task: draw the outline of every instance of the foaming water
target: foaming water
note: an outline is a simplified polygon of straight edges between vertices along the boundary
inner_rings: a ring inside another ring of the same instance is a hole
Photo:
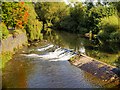
[[[28,48],[25,52],[19,53],[10,61],[7,63],[5,68],[3,72],[3,80],[2,85],[3,83],[3,88],[97,88],[101,87],[100,88],[106,85],[106,83],[104,83],[100,80],[98,78],[94,77],[91,75],[76,67],[71,65],[68,61],[69,59],[75,55],[77,54],[70,49],[66,49],[53,45],[47,45],[47,46],[39,48],[40,47],[32,48],[32,52],[26,52],[31,50],[31,48]],[[28,53],[26,54],[21,54],[23,53]],[[42,53],[40,52],[44,52],[44,54]],[[43,49],[44,47],[44,51]],[[52,46],[54,47],[51,47]],[[39,50],[41,51],[38,51]]]
[[[64,49],[60,47],[58,48],[57,48],[52,52],[48,52],[42,55],[40,54],[20,54],[27,57],[28,57],[32,58],[30,57],[35,58],[40,58],[51,61],[66,61],[70,59],[71,58],[77,54],[72,51],[67,49]],[[37,49],[39,51],[44,51],[48,49],[53,47],[55,45],[50,45],[48,46],[47,46],[43,48]]]
[[[40,51],[44,51],[48,49],[53,47],[55,45],[49,45],[47,46],[36,50]]]
[[[41,57],[37,54],[20,54],[27,57]]]
[[[67,60],[71,57],[72,57],[77,53],[72,52],[72,50],[76,51],[77,52],[78,51],[84,54],[89,54],[90,51],[93,55],[91,48],[89,52],[88,52],[87,48],[90,48],[87,46],[91,46],[89,41],[83,38],[78,37],[78,35],[76,35],[60,31],[60,32],[52,35],[48,36],[48,39],[46,38],[51,44],[47,44],[46,42],[41,44],[39,44],[36,46],[30,46],[30,47],[23,50],[25,52],[20,52],[14,55],[13,59],[6,63],[5,67],[2,72],[2,87],[5,88],[92,88],[101,88],[103,87],[108,88],[114,86],[114,82],[113,85],[112,85],[103,81],[84,71],[70,64]],[[60,46],[62,47],[56,47],[56,45]],[[63,49],[68,47],[68,51],[67,49]],[[63,47],[65,47],[64,48],[60,48]],[[42,45],[44,44],[45,46]],[[102,52],[98,53],[99,54]]]

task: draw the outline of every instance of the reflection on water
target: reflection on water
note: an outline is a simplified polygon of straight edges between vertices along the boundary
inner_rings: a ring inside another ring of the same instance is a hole
[[[6,65],[5,69],[3,71],[3,88],[94,88],[92,87],[96,88],[101,87],[105,85],[100,86],[102,85],[101,84],[97,84],[91,81],[87,78],[88,76],[85,72],[81,70],[76,67],[72,66],[67,60],[59,60],[55,62],[54,61],[46,60],[35,57],[29,58],[30,57],[33,55],[29,54],[27,55],[29,56],[23,56],[23,53],[21,56],[21,52],[14,56],[13,60],[9,61]],[[33,49],[35,50],[34,54],[37,54],[35,53],[37,49]],[[59,51],[59,49],[54,50],[57,51]],[[47,50],[46,53],[48,53]],[[41,55],[40,53],[39,55]],[[29,49],[28,50],[29,52]]]
[[[80,36],[75,34],[72,34],[64,32],[57,32],[53,31],[50,35],[46,35],[44,38],[51,42],[55,44],[66,48],[73,49],[76,51],[77,51],[81,48],[84,48],[84,44],[90,43],[89,42],[89,41],[83,38],[80,38]]]
[[[74,51],[78,51],[82,53],[87,54],[87,55],[100,60],[110,64],[113,65],[118,66],[119,68],[120,64],[120,46],[118,44],[114,43],[102,43],[104,44],[99,46],[99,44],[95,44],[94,45],[95,41],[89,41],[89,40],[85,38],[81,38],[79,34],[73,34],[65,32],[59,31],[61,32],[57,31],[51,31],[53,32],[49,35],[48,33],[44,38],[53,43],[57,45],[58,45],[62,46],[66,48],[74,49]]]
[[[57,33],[53,32],[53,35],[52,35],[48,37],[43,37],[49,40],[52,44],[41,46],[41,44],[36,47],[32,46],[21,51],[14,55],[13,60],[12,60],[8,62],[3,70],[3,88],[91,88],[108,87],[112,87],[112,84],[108,84],[89,74],[76,67],[71,65],[67,60],[70,56],[74,55],[74,53],[70,50],[79,51],[82,53],[87,53],[87,51],[86,47],[90,45],[89,41],[83,38],[79,38],[79,35],[77,35],[66,33]],[[53,47],[57,45],[62,47]],[[67,48],[68,49],[63,49],[63,48]],[[66,50],[69,49],[68,51]]]

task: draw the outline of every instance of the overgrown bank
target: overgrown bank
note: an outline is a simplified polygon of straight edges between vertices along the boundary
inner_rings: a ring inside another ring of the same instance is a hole
[[[120,2],[114,3],[101,3],[99,2],[94,5],[90,2],[91,3],[74,3],[73,2],[74,6],[71,6],[71,4],[67,5],[63,2],[60,3],[56,2],[50,2],[52,3],[46,2],[39,2],[35,3],[27,2],[3,2],[2,5],[2,21],[1,25],[3,29],[2,30],[2,35],[0,32],[0,37],[1,39],[5,39],[10,36],[16,37],[17,34],[21,32],[25,32],[29,42],[38,41],[42,40],[43,36],[41,32],[46,32],[51,35],[51,28],[53,28],[59,30],[68,32],[75,33],[88,37],[92,44],[92,48],[91,46],[90,49],[99,50],[107,43],[108,44],[115,43],[119,45],[120,41],[120,29],[118,21],[120,17],[119,5],[120,7]],[[117,48],[110,47],[112,52],[117,54],[120,49],[117,45]],[[110,53],[106,48],[107,53]]]
[[[41,32],[42,28],[42,22],[40,22],[36,19],[37,15],[34,9],[34,4],[30,2],[25,2],[27,3],[21,2],[3,2],[2,5],[2,22],[0,24],[1,29],[0,30],[0,37],[1,41],[0,44],[2,45],[0,45],[2,49],[1,50],[0,56],[2,60],[2,65],[0,67],[4,67],[5,63],[12,58],[12,56],[15,52],[16,50],[20,49],[23,45],[27,45],[29,43],[27,42],[32,42],[38,40],[42,40],[43,36]]]
[[[102,3],[98,2],[94,3],[90,2],[81,2],[77,3],[77,2],[72,3],[72,7],[70,2],[68,6],[64,3],[52,2],[53,3],[46,2],[39,3],[41,2],[39,2],[35,4],[35,9],[37,14],[40,21],[44,22],[44,26],[45,24],[49,29],[49,27],[54,28],[58,30],[74,33],[78,33],[87,37],[89,37],[90,40],[94,40],[94,42],[98,45],[104,45],[102,44],[111,42],[114,43],[119,43],[120,41],[120,29],[119,25],[120,11],[119,12],[120,6],[120,2],[104,2]]]
[[[44,22],[44,26],[48,27],[49,28],[53,28],[60,31],[64,31],[77,34],[78,35],[82,36],[89,40],[90,42],[85,48],[90,51],[92,52],[88,54],[89,56],[100,60],[109,64],[116,64],[116,62],[119,63],[120,53],[119,55],[120,50],[120,46],[119,48],[120,42],[120,22],[119,24],[120,18],[120,1],[118,2],[106,2],[102,1],[104,2],[96,2],[97,3],[89,2],[70,2],[67,6],[65,3],[51,2],[53,3],[45,2],[39,2],[35,4],[35,8],[36,12],[38,15],[39,20]],[[56,42],[59,41],[60,41],[57,35],[55,35],[57,38]],[[75,43],[68,37],[67,38],[72,42],[70,43]],[[50,31],[48,28],[47,32]],[[50,37],[51,33],[49,33],[49,35]]]

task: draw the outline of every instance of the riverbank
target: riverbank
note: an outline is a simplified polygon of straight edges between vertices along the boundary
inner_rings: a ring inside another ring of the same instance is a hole
[[[24,32],[20,32],[22,33],[18,34],[14,37],[11,35],[5,39],[1,40],[0,45],[0,50],[1,48],[0,52],[0,56],[2,60],[1,64],[2,63],[0,66],[0,68],[3,68],[6,62],[7,62],[11,59],[12,59],[13,54],[15,54],[15,53],[19,48],[20,50],[23,46],[27,46],[28,43],[26,33]]]
[[[97,60],[93,58],[87,56],[83,54],[79,55],[78,55],[70,60],[69,60],[71,64],[76,66],[81,69],[93,75],[94,76],[95,76],[100,79],[104,82],[108,83],[106,84],[115,83],[113,85],[115,86],[120,84],[120,70],[116,67],[112,66]]]
[[[103,81],[90,74],[85,71],[78,68],[72,65],[68,62],[68,59],[65,59],[66,56],[69,57],[70,53],[66,52],[63,55],[62,53],[62,57],[58,57],[60,58],[56,60],[52,60],[51,57],[52,55],[53,57],[56,56],[52,54],[53,51],[57,49],[57,54],[61,55],[60,51],[65,49],[59,49],[59,47],[56,48],[54,47],[47,49],[45,49],[45,47],[49,47],[49,45],[47,46],[46,44],[42,46],[41,44],[45,43],[47,42],[43,42],[43,43],[36,45],[38,46],[32,45],[29,47],[25,47],[18,52],[12,57],[14,58],[7,63],[6,62],[5,69],[4,67],[2,76],[3,80],[3,88],[107,88],[107,87]],[[38,56],[43,56],[43,58],[37,57]],[[47,55],[47,58],[45,58],[45,55]],[[113,87],[110,84],[111,88]],[[40,51],[41,50],[43,51]]]

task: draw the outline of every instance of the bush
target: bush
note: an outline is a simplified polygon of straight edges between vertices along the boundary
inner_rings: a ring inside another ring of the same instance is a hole
[[[20,29],[24,28],[24,27],[26,24],[28,20],[28,15],[29,17],[27,8],[24,3],[25,2],[13,2],[15,3],[11,2],[3,2],[2,5],[2,21],[6,24],[7,28],[11,27],[9,28],[16,28],[14,27],[18,28],[22,28]]]
[[[102,27],[105,31],[110,33],[117,30],[118,28],[118,24],[119,26],[118,21],[118,17],[114,15],[114,16],[107,17],[102,19],[101,25]]]
[[[119,42],[120,40],[120,31],[119,27],[118,20],[117,16],[109,16],[111,17],[103,18],[101,23],[102,29],[98,34],[98,36],[100,40],[105,42],[108,41],[113,41],[111,42],[115,41],[113,42]]]
[[[2,38],[2,30],[0,26],[0,41]]]
[[[5,24],[3,23],[1,23],[0,26],[1,27],[0,34],[0,38],[3,39],[7,38],[9,34],[9,32]]]
[[[40,22],[36,19],[37,15],[34,9],[34,8],[33,4],[29,3],[25,4],[29,7],[29,12],[28,10],[29,14],[28,22],[26,26],[26,30],[29,40],[30,41],[31,41],[39,39],[41,40],[42,38],[41,29],[42,31],[42,23]]]
[[[12,57],[13,53],[9,52],[2,52],[0,55],[0,56],[2,59],[2,66],[0,66],[0,68],[3,68],[4,67],[6,62],[8,62],[11,58],[12,60]]]
[[[115,32],[111,33],[110,37],[111,39],[111,41],[118,42],[120,42],[120,32]]]

